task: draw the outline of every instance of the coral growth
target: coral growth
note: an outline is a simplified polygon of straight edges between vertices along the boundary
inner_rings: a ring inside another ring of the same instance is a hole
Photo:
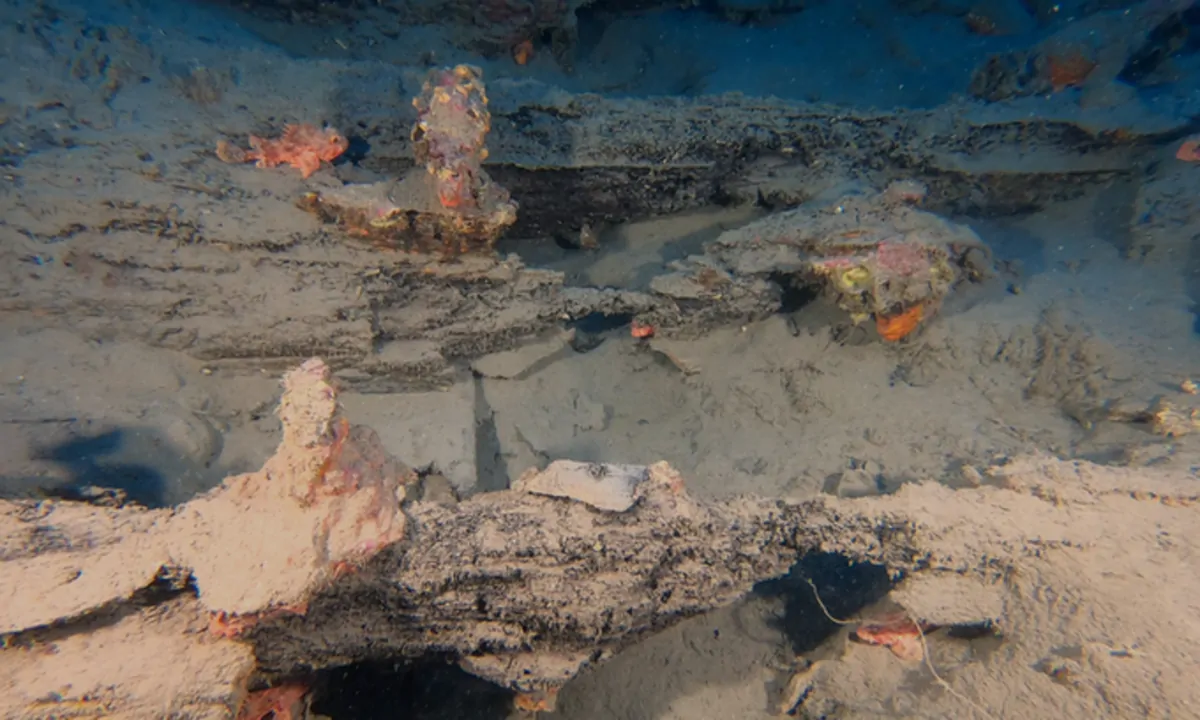
[[[878,333],[885,340],[894,342],[904,338],[913,332],[924,318],[924,305],[919,304],[895,314],[876,314],[876,325]]]
[[[911,237],[891,237],[871,242],[872,231],[852,230],[829,242],[821,250],[822,255],[810,260],[813,274],[824,280],[840,298],[840,303],[859,322],[874,314],[881,338],[896,341],[910,334],[924,318],[927,304],[938,302],[958,277],[945,249],[937,244],[924,242],[915,232]]]
[[[310,688],[300,683],[286,683],[280,685],[251,693],[245,698],[238,709],[237,720],[261,720],[270,716],[275,720],[297,720],[306,716],[305,700]]]
[[[209,613],[208,631],[211,636],[222,638],[237,638],[243,635],[260,622],[290,615],[305,615],[307,611],[307,603],[302,602],[292,606],[275,607],[258,613],[239,614],[222,611],[213,611]]]
[[[590,0],[472,0],[470,4],[472,20],[478,35],[476,42],[470,43],[487,55],[498,54],[508,47],[518,46],[530,38],[548,35],[552,38],[561,35],[571,35],[575,26],[575,12],[580,6],[588,4]],[[464,35],[474,34],[467,30]]]
[[[479,204],[477,195],[481,180],[481,167],[488,154],[484,143],[490,128],[490,113],[487,108],[488,100],[479,69],[468,65],[460,65],[452,69],[436,69],[430,72],[421,94],[412,102],[418,113],[418,119],[412,131],[415,158],[435,180],[439,202],[446,208],[477,208]]]
[[[674,301],[677,314],[657,308],[636,311],[637,323],[654,328],[655,334],[669,339],[682,325],[679,318],[708,303],[703,312],[730,318],[755,317],[754,312],[780,309],[784,292],[802,287],[822,294],[847,313],[856,326],[873,319],[882,339],[893,341],[906,337],[941,308],[942,300],[960,283],[990,277],[992,270],[991,252],[974,231],[915,207],[924,202],[929,192],[923,184],[909,180],[897,180],[882,192],[856,191],[789,211],[779,212],[724,234],[706,245],[704,254],[673,263],[675,271],[652,280],[651,292]]]
[[[533,44],[531,40],[526,39],[515,45],[512,51],[514,62],[519,65],[526,65],[533,57],[535,53]]]
[[[531,713],[554,712],[556,705],[559,688],[554,687],[528,692],[518,692],[514,697],[514,708],[520,712]]]
[[[1129,83],[1150,73],[1174,53],[1186,32],[1179,18],[1193,4],[1191,0],[1142,0],[1130,3],[1113,3],[1114,7],[1074,19],[1049,36],[1024,49],[1015,49],[992,56],[974,73],[970,86],[972,95],[991,102],[1026,96],[1058,93],[1071,88],[1081,88],[1081,101],[1091,106],[1114,106],[1131,99]]]
[[[631,336],[636,339],[646,339],[654,337],[655,329],[653,325],[636,319],[632,322],[631,329]]]
[[[254,161],[259,168],[272,168],[282,164],[289,164],[301,171],[302,177],[307,178],[319,169],[322,162],[331,162],[345,152],[348,147],[348,140],[332,127],[318,128],[310,124],[286,125],[281,137],[277,139],[267,139],[253,135],[249,138],[251,149],[246,151],[224,140],[218,142],[216,152],[218,158],[227,163],[240,163]]]
[[[1200,138],[1190,138],[1182,142],[1175,155],[1176,159],[1187,162],[1200,162]]]
[[[415,473],[385,453],[376,434],[368,428],[353,427],[341,417],[330,369],[324,362],[313,358],[286,375],[278,413],[284,432],[278,449],[260,471],[228,478],[219,488],[192,501],[173,518],[175,556],[189,556],[193,575],[205,588],[199,597],[211,614],[210,633],[226,637],[239,636],[261,620],[281,614],[303,614],[309,590],[377,552],[381,547],[404,538],[406,520],[401,506],[408,485],[416,481]],[[222,527],[219,534],[210,529],[214,522]]]
[[[325,221],[340,225],[346,232],[388,248],[426,252],[440,250],[446,257],[475,251],[490,252],[501,233],[516,221],[517,205],[506,190],[492,181],[481,166],[488,156],[485,140],[490,128],[488,101],[480,69],[461,64],[453,69],[443,68],[431,70],[420,95],[412,101],[419,115],[412,131],[413,153],[419,166],[395,184],[353,185],[335,191],[305,196],[300,205]]]
[[[875,618],[860,625],[853,633],[853,639],[866,644],[887,647],[900,659],[912,662],[921,661],[924,657],[923,634],[937,628],[933,624],[915,621],[907,612],[898,611]]]
[[[1059,92],[1067,88],[1081,86],[1098,64],[1081,51],[1076,50],[1065,54],[1050,54],[1046,56],[1046,74],[1053,92]]]

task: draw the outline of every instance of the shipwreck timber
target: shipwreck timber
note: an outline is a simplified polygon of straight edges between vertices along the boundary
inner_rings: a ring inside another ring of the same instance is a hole
[[[296,207],[308,191],[338,190],[328,177],[288,181],[291,192],[248,192],[243,186],[255,169],[227,167],[211,156],[211,138],[199,138],[181,161],[148,171],[124,149],[100,144],[69,151],[121,178],[106,191],[84,198],[57,179],[57,148],[20,158],[17,184],[5,198],[4,247],[6,293],[0,311],[67,320],[86,332],[182,350],[217,367],[279,370],[312,354],[325,356],[361,389],[432,388],[449,382],[459,361],[506,349],[588,314],[655,317],[657,322],[683,322],[678,306],[650,293],[568,286],[562,273],[528,267],[517,257],[470,256],[448,264],[441,257],[382,250],[322,224]],[[521,207],[505,248],[520,248],[514,238],[577,233],[588,221],[618,222],[726,202],[793,207],[848,185],[879,189],[896,179],[920,182],[929,189],[921,207],[939,213],[1005,213],[1030,209],[1128,174],[1146,149],[1177,128],[1149,119],[1139,129],[1073,114],[1031,120],[1026,112],[971,105],[916,112],[867,112],[740,97],[687,100],[624,100],[551,94],[545,87],[498,81],[490,88],[492,127],[485,170]],[[416,109],[348,101],[338,111],[370,146],[358,166],[397,178],[413,166],[411,133]],[[752,291],[747,306],[724,306],[711,317],[741,323],[774,310],[769,286]],[[262,287],[287,288],[265,297]]]
[[[365,660],[441,657],[514,692],[529,707],[550,709],[558,689],[586,667],[595,666],[636,641],[696,614],[735,602],[761,581],[781,576],[806,555],[830,553],[880,566],[902,583],[893,594],[909,614],[931,625],[973,624],[1000,633],[1021,672],[1054,674],[1056,665],[1044,663],[1046,626],[1064,643],[1073,638],[1071,604],[1046,603],[1038,572],[1066,562],[1072,580],[1055,592],[1097,598],[1116,575],[1164,583],[1176,564],[1143,564],[1167,533],[1177,543],[1194,544],[1198,502],[1191,478],[1031,458],[988,469],[975,486],[956,491],[937,484],[911,485],[893,496],[852,500],[822,496],[802,501],[744,497],[709,503],[689,496],[684,478],[664,462],[645,467],[561,462],[527,473],[510,490],[479,494],[463,501],[425,499],[411,470],[381,451],[374,433],[342,416],[328,366],[314,358],[287,375],[280,410],[284,439],[261,471],[238,476],[173,511],[55,501],[0,502],[0,568],[7,580],[0,592],[0,669],[10,682],[0,704],[5,718],[45,718],[84,713],[133,718],[231,718],[246,708],[284,709],[309,692],[312,671]],[[1147,593],[1135,607],[1098,602],[1094,621],[1113,631],[1138,632],[1140,662],[1157,662],[1164,683],[1139,683],[1140,674],[1113,676],[1101,687],[1117,718],[1130,706],[1185,707],[1197,697],[1180,657],[1195,657],[1195,632],[1153,632],[1187,598]],[[996,664],[975,662],[956,670],[960,686],[996,671]],[[1117,538],[1108,529],[1119,516],[1129,533]]]

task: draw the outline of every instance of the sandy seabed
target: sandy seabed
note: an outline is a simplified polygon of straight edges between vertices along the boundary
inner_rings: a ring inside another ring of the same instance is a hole
[[[945,567],[989,557],[994,573],[971,572],[968,584],[902,583],[889,599],[918,614],[993,618],[998,632],[966,640],[931,631],[927,664],[910,664],[881,648],[848,641],[853,625],[829,623],[800,575],[810,575],[830,612],[870,616],[878,589],[845,569],[815,561],[734,606],[691,618],[627,650],[564,687],[551,718],[749,718],[774,716],[792,673],[810,665],[801,713],[814,717],[1200,718],[1200,696],[1190,675],[1198,660],[1196,476],[1200,453],[1193,417],[1200,405],[1190,378],[1200,377],[1200,348],[1194,330],[1197,171],[1164,146],[1138,163],[1134,178],[1024,215],[960,219],[992,247],[1001,269],[994,279],[955,294],[917,335],[898,345],[845,338],[831,330],[832,310],[818,303],[694,340],[637,341],[622,327],[580,344],[565,336],[497,371],[483,361],[439,392],[343,394],[346,415],[375,429],[389,452],[414,467],[444,475],[461,494],[504,489],[525,470],[558,459],[643,464],[667,460],[687,478],[688,492],[706,501],[744,493],[800,500],[824,493],[928,521]],[[292,121],[350,123],[346,87],[380,104],[405,105],[423,74],[419,56],[393,61],[281,51],[208,6],[4,4],[0,8],[4,71],[0,79],[0,266],[6,290],[0,304],[0,476],[9,498],[110,487],[149,507],[174,507],[233,474],[259,469],[280,441],[277,370],[244,372],[188,354],[168,339],[115,333],[107,313],[187,316],[188,303],[138,281],[131,243],[114,208],[154,207],[163,232],[162,263],[190,231],[214,246],[258,234],[280,244],[315,234],[315,220],[296,208],[293,198],[314,184],[374,179],[352,162],[341,162],[304,182],[295,172],[226,165],[213,156],[214,143]],[[579,284],[636,288],[678,252],[758,217],[759,209],[713,208],[603,229],[601,249],[584,254],[513,242],[529,264],[561,269]],[[221,286],[220,265],[176,270],[209,274],[231,303],[271,305],[296,301],[287,291],[341,250],[328,241],[311,247],[296,274],[264,272],[255,287]],[[450,697],[412,710],[414,717],[504,717]],[[296,31],[291,42],[311,49],[325,42]],[[1154,208],[1154,222],[1142,222],[1133,208]],[[369,718],[362,708],[334,716]],[[170,653],[171,637],[151,639]]]

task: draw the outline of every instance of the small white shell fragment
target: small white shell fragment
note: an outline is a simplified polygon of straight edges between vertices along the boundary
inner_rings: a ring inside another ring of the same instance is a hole
[[[639,487],[648,479],[648,468],[644,466],[592,463],[561,460],[552,463],[543,471],[532,469],[527,471],[511,486],[514,490],[536,494],[573,499],[600,510],[619,512],[627,511],[635,505],[640,496]]]

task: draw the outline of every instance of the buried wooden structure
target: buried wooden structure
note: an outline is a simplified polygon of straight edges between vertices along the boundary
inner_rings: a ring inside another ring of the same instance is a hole
[[[1029,673],[1050,643],[1068,641],[1079,629],[1058,623],[1070,607],[1044,601],[1045,586],[1095,603],[1086,632],[1134,633],[1160,680],[1150,686],[1114,671],[1102,689],[1116,714],[1145,701],[1165,709],[1196,700],[1185,666],[1170,659],[1197,653],[1189,630],[1146,634],[1173,616],[1184,596],[1148,594],[1126,603],[1109,601],[1112,579],[1136,571],[1153,582],[1176,566],[1172,550],[1151,568],[1137,564],[1165,532],[1178,547],[1197,545],[1198,495],[1187,479],[1035,458],[964,475],[965,489],[912,485],[893,496],[853,500],[823,497],[800,501],[746,497],[710,502],[689,496],[685,479],[664,462],[649,467],[558,462],[526,474],[510,490],[476,495],[461,501],[426,499],[421,479],[382,450],[374,433],[343,418],[328,365],[314,358],[286,375],[279,411],[285,438],[261,471],[235,477],[172,511],[48,501],[0,503],[0,669],[8,683],[0,702],[3,717],[42,718],[94,714],[128,718],[250,718],[301,700],[312,671],[367,660],[443,657],[518,694],[527,707],[550,708],[560,686],[636,641],[696,614],[735,602],[762,581],[783,575],[808,553],[829,553],[884,566],[901,584],[895,595],[907,612],[931,625],[990,622],[1010,645],[1011,665]],[[1012,671],[1008,664],[960,670],[960,674]],[[1080,666],[1078,677],[1104,670]],[[1119,516],[1121,538],[1109,531]]]
[[[376,247],[305,214],[297,203],[335,220],[345,215],[313,198],[337,199],[349,189],[315,175],[304,191],[253,193],[238,186],[215,156],[170,166],[165,175],[119,164],[128,153],[101,145],[72,152],[122,177],[102,194],[83,196],[54,184],[58,163],[52,151],[21,158],[22,179],[2,201],[11,242],[2,250],[9,293],[0,302],[0,312],[36,316],[40,325],[61,316],[85,333],[182,350],[217,367],[281,370],[315,354],[327,358],[346,381],[364,390],[399,390],[446,385],[464,360],[507,349],[590,314],[646,318],[658,327],[700,331],[717,323],[745,322],[778,309],[780,294],[805,259],[791,256],[778,268],[741,262],[726,241],[716,259],[703,252],[688,260],[693,271],[732,276],[730,292],[699,292],[667,277],[658,289],[578,286],[559,271],[530,267],[518,255],[526,243],[551,242],[549,236],[576,237],[587,224],[621,222],[726,203],[755,203],[777,209],[813,204],[799,223],[856,187],[873,193],[898,180],[927,187],[921,208],[928,212],[990,214],[1030,210],[1131,174],[1146,150],[1180,130],[1173,122],[1147,116],[1137,121],[1062,104],[1051,115],[1037,116],[1025,108],[956,103],[928,111],[875,112],[743,97],[635,100],[564,94],[534,83],[497,80],[488,86],[490,131],[483,171],[519,205],[499,255],[468,255],[456,259]],[[369,140],[370,149],[356,162],[363,168],[398,179],[413,169],[415,108],[347,99],[339,124]],[[857,228],[845,217],[838,232],[875,234],[880,227]],[[739,277],[735,268],[749,264],[756,270]]]

